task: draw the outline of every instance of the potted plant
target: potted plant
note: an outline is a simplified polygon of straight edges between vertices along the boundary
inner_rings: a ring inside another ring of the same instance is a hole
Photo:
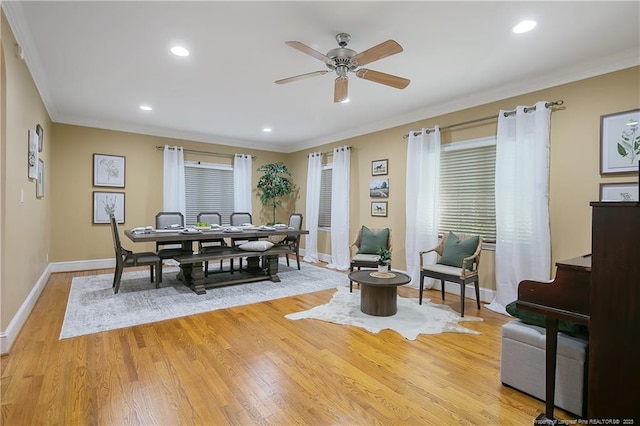
[[[273,223],[276,223],[276,208],[282,205],[282,198],[290,194],[295,190],[296,186],[290,178],[292,174],[282,162],[262,165],[256,170],[263,173],[257,184],[257,191],[263,205],[272,207],[273,213]]]
[[[390,251],[386,248],[382,247],[381,246],[377,252],[378,258],[377,262],[378,266],[378,272],[387,272],[388,270],[388,265],[391,260],[391,255]]]

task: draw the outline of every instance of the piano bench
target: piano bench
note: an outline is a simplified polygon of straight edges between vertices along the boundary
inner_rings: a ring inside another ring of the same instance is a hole
[[[545,355],[546,333],[545,328],[527,324],[517,319],[502,326],[501,373],[502,383],[543,401],[545,400]],[[586,417],[586,381],[588,346],[588,337],[575,337],[559,332],[557,343],[556,381],[555,388],[555,406],[578,416]]]

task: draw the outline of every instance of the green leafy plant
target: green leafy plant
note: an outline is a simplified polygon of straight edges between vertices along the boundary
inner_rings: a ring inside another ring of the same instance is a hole
[[[617,148],[618,154],[624,157],[629,157],[631,161],[631,164],[634,164],[636,157],[640,155],[640,135],[637,135],[638,125],[637,122],[633,125],[627,131],[623,131],[621,135],[621,139],[619,143],[618,141]]]
[[[292,193],[296,187],[291,179],[291,173],[282,162],[266,164],[256,170],[264,173],[260,178],[257,185],[257,191],[263,205],[271,207],[273,212],[273,223],[276,223],[276,208],[282,206],[282,198]]]
[[[391,254],[389,250],[383,247],[382,247],[378,249],[377,253],[378,257],[377,264],[381,266],[385,266],[388,265],[389,261],[391,261]]]

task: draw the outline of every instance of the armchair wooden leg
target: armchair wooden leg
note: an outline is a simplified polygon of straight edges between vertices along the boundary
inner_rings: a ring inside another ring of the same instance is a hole
[[[350,280],[350,292],[352,292],[353,286],[353,281]],[[353,272],[354,269],[352,263],[350,266],[350,273]]]
[[[157,274],[157,279],[160,284],[162,281],[162,266],[163,261],[162,260],[159,262]]]
[[[422,305],[423,296],[424,280],[424,276],[421,272],[420,278],[419,293],[419,305]]]
[[[463,282],[461,285],[461,317],[464,317],[465,303],[465,296],[466,284]]]
[[[479,282],[475,282],[475,290],[476,294],[477,308],[480,309],[481,307],[479,297],[480,297],[479,290]]]
[[[445,280],[441,280],[441,295],[443,302],[445,299]]]

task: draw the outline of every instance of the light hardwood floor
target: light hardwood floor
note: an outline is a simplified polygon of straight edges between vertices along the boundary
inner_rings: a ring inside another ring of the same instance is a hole
[[[71,281],[74,276],[109,273],[113,270],[53,273],[9,355],[2,356],[1,419],[3,425],[251,425],[255,424],[278,425],[303,424],[320,425],[427,425],[432,424],[529,425],[544,408],[544,403],[500,384],[500,327],[509,319],[486,309],[477,310],[473,300],[466,300],[466,315],[481,316],[485,321],[463,323],[467,327],[482,332],[481,336],[458,334],[421,335],[412,342],[389,330],[374,335],[361,329],[312,320],[288,321],[283,315],[304,310],[329,301],[332,291],[320,292],[74,338],[58,340]],[[446,303],[459,310],[459,297],[448,294]],[[400,296],[418,297],[415,289],[400,288]],[[439,292],[427,291],[424,296],[440,303]],[[556,409],[557,418],[572,419],[571,415]]]

